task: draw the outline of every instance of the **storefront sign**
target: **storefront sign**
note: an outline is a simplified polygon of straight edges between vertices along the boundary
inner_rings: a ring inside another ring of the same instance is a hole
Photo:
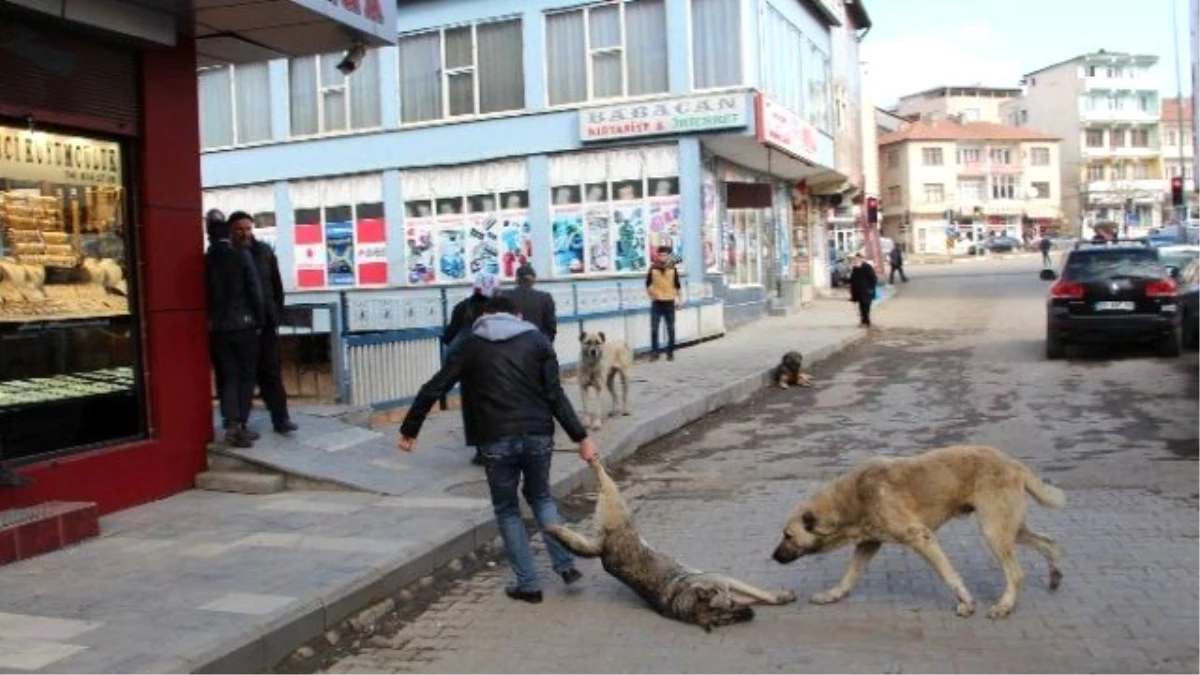
[[[395,44],[397,33],[397,2],[382,0],[290,0],[292,3],[321,14],[341,23],[369,34],[388,44]]]
[[[685,133],[742,127],[748,123],[748,113],[744,93],[696,96],[580,110],[580,132],[582,141],[603,141],[616,139],[677,133]]]
[[[787,108],[771,100],[763,94],[758,94],[756,101],[757,125],[757,137],[759,142],[779,149],[798,158],[815,163],[819,163],[818,133],[815,127]]]
[[[62,184],[121,185],[120,149],[117,143],[0,126],[0,176],[11,180],[28,181],[43,181]]]

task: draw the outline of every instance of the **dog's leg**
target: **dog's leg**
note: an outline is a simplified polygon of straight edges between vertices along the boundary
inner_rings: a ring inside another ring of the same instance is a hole
[[[812,387],[811,379],[811,375],[807,373],[800,373],[798,376],[798,382],[799,386],[804,387]]]
[[[629,386],[628,371],[624,369],[619,370],[621,382],[622,395],[621,414],[624,416],[630,416],[630,412],[628,395],[629,393]]]
[[[732,596],[738,604],[747,605],[758,604],[779,605],[786,604],[796,601],[796,596],[793,592],[784,590],[774,591],[768,591],[731,577],[719,574],[709,575],[714,582],[726,585]]]
[[[1016,540],[1024,518],[1024,496],[1016,492],[1015,501],[1015,508],[1009,505],[1013,502],[1001,499],[998,494],[996,499],[980,499],[976,514],[984,537],[1000,565],[1003,571],[1006,583],[1004,591],[998,601],[989,609],[988,617],[992,619],[1009,617],[1013,610],[1025,575],[1015,552]]]
[[[1023,524],[1015,537],[1017,543],[1033,547],[1045,557],[1049,566],[1049,590],[1054,591],[1060,586],[1063,574],[1058,566],[1062,551],[1051,537],[1031,529]]]
[[[614,530],[623,527],[632,527],[632,517],[629,510],[622,497],[616,484],[600,464],[597,462],[592,466],[598,480],[598,494],[595,514],[598,527]]]
[[[853,590],[872,559],[881,547],[881,543],[877,541],[865,541],[857,544],[853,553],[848,567],[843,576],[836,586],[831,589],[814,595],[809,600],[814,604],[830,604],[841,600]]]
[[[616,378],[620,371],[615,368],[611,368],[607,375],[606,383],[608,393],[611,399],[611,408],[608,416],[613,417],[617,416],[620,406],[614,384]]]
[[[956,615],[966,618],[975,612],[975,601],[940,546],[933,532],[922,525],[914,525],[906,529],[902,541],[925,559],[955,594],[959,602],[956,609]]]
[[[599,557],[602,553],[602,540],[589,539],[563,525],[559,524],[546,527],[544,532],[559,542],[570,552],[580,557],[589,558]]]
[[[593,393],[594,386],[590,384],[584,387],[582,395],[585,414],[585,424],[589,429],[594,430],[600,429],[601,421],[599,411],[595,409],[598,405],[600,396],[598,391]]]

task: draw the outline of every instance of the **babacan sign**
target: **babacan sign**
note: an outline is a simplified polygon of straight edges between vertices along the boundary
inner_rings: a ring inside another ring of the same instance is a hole
[[[600,141],[667,134],[696,132],[743,127],[748,124],[749,118],[746,94],[734,93],[683,97],[586,109],[580,110],[580,133],[582,142]]]

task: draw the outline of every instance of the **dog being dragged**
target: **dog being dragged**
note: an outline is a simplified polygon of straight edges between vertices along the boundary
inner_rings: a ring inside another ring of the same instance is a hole
[[[546,531],[576,555],[591,558],[599,557],[605,570],[634,591],[660,614],[666,617],[698,625],[708,631],[714,627],[749,621],[754,617],[753,604],[781,605],[795,601],[796,595],[789,591],[766,591],[725,575],[694,570],[649,547],[638,534],[630,510],[622,498],[615,483],[597,460],[590,464],[599,481],[599,492],[595,512],[597,538],[589,539],[561,525],[550,526]]]

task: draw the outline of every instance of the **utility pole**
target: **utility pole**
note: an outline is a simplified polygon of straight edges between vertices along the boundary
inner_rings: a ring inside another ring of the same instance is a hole
[[[1178,133],[1178,144],[1179,172],[1182,177],[1185,173],[1184,132],[1185,128],[1183,118],[1184,100],[1182,96],[1182,78],[1180,60],[1178,15],[1178,0],[1173,0],[1171,5],[1174,49],[1174,64],[1177,94],[1177,104],[1176,109]],[[1186,225],[1187,203],[1185,199],[1181,214],[1176,207],[1172,206],[1172,215],[1174,223],[1181,228]],[[1200,180],[1200,176],[1194,176],[1194,182]],[[1193,110],[1193,118],[1197,111]],[[1183,233],[1182,228],[1178,233]]]

